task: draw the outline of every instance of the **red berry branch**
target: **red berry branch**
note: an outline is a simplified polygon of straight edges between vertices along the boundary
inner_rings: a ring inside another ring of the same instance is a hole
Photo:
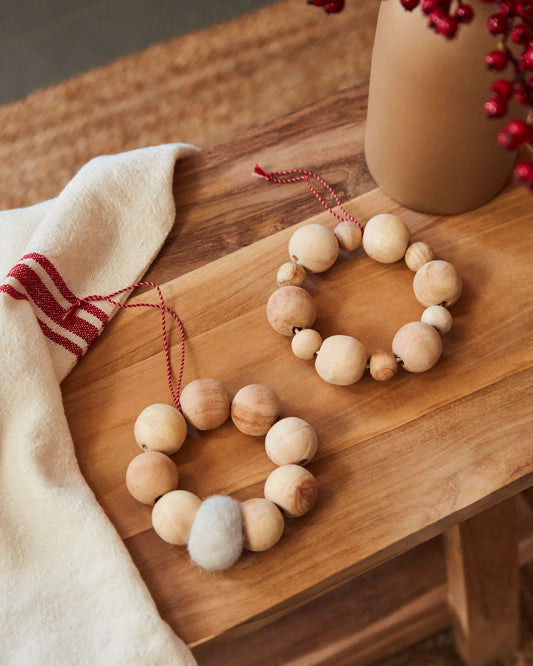
[[[533,151],[533,0],[476,0],[498,6],[487,22],[487,29],[497,40],[496,48],[488,53],[485,58],[485,64],[489,70],[502,73],[502,78],[497,79],[491,86],[490,95],[485,105],[485,111],[489,118],[502,118],[507,114],[509,102],[513,99],[522,105],[529,108],[529,117],[527,121],[519,119],[510,121],[498,135],[498,142],[504,149],[517,150],[524,145]],[[461,25],[470,23],[475,15],[473,7],[462,0],[400,0],[401,5],[409,12],[419,8],[427,17],[429,27],[439,34],[449,39],[453,39]],[[533,192],[533,160],[524,160],[517,164],[514,171],[515,179]],[[344,0],[307,0],[308,4],[323,8],[326,13],[338,13],[344,8]]]

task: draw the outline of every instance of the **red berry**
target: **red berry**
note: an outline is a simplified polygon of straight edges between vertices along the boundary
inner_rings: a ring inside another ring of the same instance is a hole
[[[500,98],[491,98],[485,103],[484,108],[486,113],[489,118],[500,118],[504,117],[507,111],[507,102]]]
[[[328,0],[307,0],[307,3],[314,6],[321,7],[325,5],[327,1]]]
[[[437,6],[436,0],[422,0],[421,9],[424,14],[428,15],[435,10],[436,10]]]
[[[502,0],[499,7],[500,13],[506,16],[510,17],[514,16],[515,12],[515,0]]]
[[[524,52],[521,57],[519,63],[521,68],[525,71],[533,71],[533,43]]]
[[[533,162],[527,161],[522,161],[516,165],[513,173],[516,180],[520,183],[526,186],[533,191]]]
[[[521,17],[525,19],[532,18],[533,16],[533,3],[527,0],[523,0],[516,5],[516,13]]]
[[[335,13],[339,13],[343,9],[345,4],[344,0],[329,0],[324,6],[324,11],[329,14]]]
[[[487,25],[488,29],[491,34],[496,35],[505,33],[508,25],[508,18],[500,13],[499,14],[495,14],[489,17],[487,21]]]
[[[491,89],[495,96],[500,97],[505,100],[509,100],[513,94],[514,86],[512,82],[507,80],[502,79],[498,79],[491,84]]]
[[[493,71],[502,71],[507,65],[509,58],[507,51],[495,50],[490,52],[489,52],[485,58],[485,63],[488,68]]]
[[[401,4],[406,11],[411,11],[415,9],[419,4],[420,0],[400,0]]]
[[[467,24],[471,22],[474,17],[474,12],[471,6],[464,4],[460,4],[457,8],[454,15],[457,20],[461,23]]]
[[[515,98],[519,104],[526,106],[533,106],[533,78],[529,80],[525,86],[521,84],[517,86],[515,94]]]
[[[497,139],[499,144],[508,149],[513,150],[518,148],[523,142],[530,143],[533,134],[531,125],[520,119],[509,121],[504,129],[499,132]]]
[[[531,37],[532,32],[528,25],[521,23],[516,25],[511,29],[510,33],[510,37],[512,41],[516,44],[527,44]]]

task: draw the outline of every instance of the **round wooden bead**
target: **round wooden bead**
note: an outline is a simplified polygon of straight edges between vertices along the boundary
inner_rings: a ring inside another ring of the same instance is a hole
[[[316,370],[320,377],[330,384],[339,385],[350,385],[359,380],[364,374],[368,354],[363,344],[355,338],[345,335],[335,335],[325,339],[318,352],[315,364]]]
[[[408,268],[415,272],[419,270],[424,264],[434,259],[434,254],[431,248],[428,244],[419,241],[414,243],[408,247],[405,253],[405,261]]]
[[[277,465],[295,464],[304,465],[311,461],[318,448],[318,437],[313,427],[301,418],[295,417],[286,417],[273,425],[266,434],[265,447],[268,458]]]
[[[277,273],[276,279],[279,287],[288,286],[301,286],[304,284],[306,277],[306,272],[304,267],[291,261],[289,261],[281,265]]]
[[[156,403],[147,407],[139,414],[134,425],[134,437],[139,446],[146,451],[157,451],[171,455],[179,450],[185,440],[187,433],[187,424],[182,414],[172,405],[160,403]]]
[[[318,485],[317,481],[310,471],[298,465],[291,464],[278,467],[269,475],[265,483],[264,492],[264,497],[277,505],[282,511],[290,517],[300,517],[309,511],[315,504],[318,494]]]
[[[179,477],[178,469],[173,461],[165,454],[155,451],[146,451],[133,458],[126,471],[126,486],[131,495],[138,501],[144,504],[152,505],[163,495],[177,488]]]
[[[283,335],[288,336],[292,336],[294,328],[309,328],[314,322],[316,318],[316,307],[312,298],[308,292],[300,287],[292,286],[286,286],[279,288],[271,294],[267,304],[267,319],[274,330]]]
[[[314,273],[319,273],[327,270],[334,264],[337,258],[339,248],[337,240],[333,231],[329,228],[323,225],[313,223],[301,227],[294,232],[289,242],[289,255],[292,261],[301,265],[306,269]]]
[[[242,552],[244,543],[242,517],[239,504],[236,500],[228,496],[215,495],[204,500],[198,510],[191,528],[188,543],[188,548],[191,560],[204,569],[211,571],[223,570],[235,564]]]
[[[162,496],[156,503],[152,511],[152,524],[155,531],[161,539],[170,544],[180,546],[185,546],[188,541],[190,530],[197,512],[201,504],[201,500],[197,496],[190,492],[183,490],[174,490]]]
[[[200,378],[189,383],[183,389],[180,398],[183,413],[189,423],[199,430],[203,431],[217,428],[227,420],[230,412],[230,400],[224,385],[218,380],[211,378]]]
[[[421,322],[411,322],[401,327],[394,337],[392,344],[393,353],[402,360],[405,369],[411,372],[418,373],[426,371],[433,367],[439,359],[442,351],[442,341],[438,332],[431,325]]]
[[[382,263],[392,263],[397,261],[404,257],[405,253],[410,237],[409,229],[401,219],[395,215],[389,214],[378,214],[370,219],[365,226],[362,240],[363,248],[368,255],[375,260]]]
[[[308,360],[312,359],[320,348],[322,341],[322,337],[316,330],[310,329],[302,329],[295,334],[291,342],[291,349],[296,357],[304,360]]]
[[[347,251],[352,251],[356,249],[361,245],[362,239],[362,231],[358,224],[348,221],[342,221],[335,227],[334,232],[336,238],[340,249]]]
[[[249,435],[258,436],[265,435],[281,414],[281,403],[275,392],[267,386],[259,384],[251,384],[240,389],[236,394],[231,405],[231,417],[236,427],[242,432]]]
[[[284,529],[284,518],[277,506],[269,500],[262,498],[252,498],[241,503],[240,507],[243,520],[244,542],[244,548],[250,551],[257,552],[265,551],[276,544],[282,536]]]
[[[462,291],[462,281],[453,265],[447,261],[439,260],[433,260],[423,265],[416,273],[413,280],[413,288],[415,296],[420,303],[426,307],[433,305],[443,305],[448,307],[454,304],[460,296]]]
[[[421,321],[432,326],[442,334],[448,333],[451,329],[453,324],[453,319],[451,314],[445,307],[438,305],[434,305],[425,309],[421,317]]]
[[[373,353],[370,357],[369,368],[371,376],[378,381],[385,381],[390,379],[397,373],[397,362],[396,358],[392,352],[380,350]]]

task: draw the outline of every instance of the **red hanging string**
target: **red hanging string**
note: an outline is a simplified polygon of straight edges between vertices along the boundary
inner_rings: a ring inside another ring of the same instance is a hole
[[[168,383],[171,395],[176,408],[181,412],[182,410],[179,395],[184,371],[185,353],[185,335],[183,326],[177,314],[170,308],[165,303],[160,287],[155,283],[146,281],[131,285],[106,296],[102,295],[92,295],[79,299],[71,305],[64,318],[64,322],[67,323],[72,319],[78,309],[85,303],[93,301],[105,301],[113,305],[124,308],[146,307],[159,309],[161,312],[161,317],[163,341],[166,363]],[[178,327],[180,334],[181,351],[180,368],[176,382],[174,387],[166,323],[166,313],[170,314],[174,319]],[[114,297],[140,286],[150,286],[156,289],[160,300],[160,304],[146,303],[124,303],[114,300]]]
[[[312,171],[301,169],[295,169],[273,172],[266,172],[256,163],[253,174],[261,177],[275,183],[283,184],[287,184],[304,181],[309,189],[321,204],[326,209],[336,218],[342,222],[347,221],[354,223],[363,231],[363,227],[360,222],[346,211],[339,197],[330,185],[323,179]],[[310,182],[310,178],[314,179],[322,185],[333,197],[345,217],[341,217],[328,205]]]

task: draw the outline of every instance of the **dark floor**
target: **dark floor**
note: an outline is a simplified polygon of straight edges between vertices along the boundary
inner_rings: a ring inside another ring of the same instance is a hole
[[[203,28],[271,3],[274,0],[20,0],[13,2],[3,1],[0,5],[4,10],[0,15],[0,105],[24,97],[34,90],[60,81],[144,48],[154,43]]]

